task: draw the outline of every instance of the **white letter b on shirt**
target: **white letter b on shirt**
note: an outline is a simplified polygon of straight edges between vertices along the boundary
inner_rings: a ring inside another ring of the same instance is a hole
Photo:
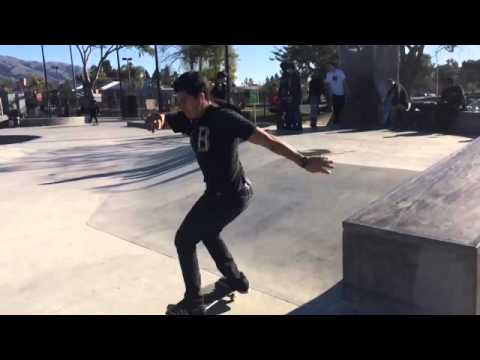
[[[198,152],[208,152],[209,148],[209,128],[204,126],[200,126],[199,128],[198,143]]]

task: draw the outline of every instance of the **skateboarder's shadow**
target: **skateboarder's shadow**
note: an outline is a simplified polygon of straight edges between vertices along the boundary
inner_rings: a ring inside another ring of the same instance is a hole
[[[223,299],[218,301],[213,305],[206,311],[206,315],[219,315],[223,313],[227,312],[231,310],[231,306],[226,305],[232,302],[231,300],[225,300]]]

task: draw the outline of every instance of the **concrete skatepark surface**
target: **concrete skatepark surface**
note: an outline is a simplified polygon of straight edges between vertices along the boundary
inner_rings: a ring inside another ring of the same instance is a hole
[[[254,197],[250,206],[239,218],[226,228],[222,234],[238,264],[256,287],[266,293],[295,304],[300,305],[332,286],[342,278],[341,245],[341,219],[346,218],[412,175],[412,171],[339,164],[335,171],[335,176],[313,176],[287,160],[272,156],[263,149],[250,144],[242,144],[241,156],[244,160],[245,169],[254,186]],[[184,196],[181,190],[202,182],[201,172],[194,172],[180,183],[175,182],[176,188],[164,186],[167,179],[157,186],[139,190],[112,194],[93,215],[88,224],[95,228],[161,253],[177,256],[173,241],[177,228],[203,190]],[[220,275],[205,248],[201,244],[199,259],[201,266]],[[174,200],[162,195],[166,192],[172,192],[182,197]],[[267,163],[256,167],[263,155],[269,158]],[[123,220],[118,222],[111,222],[112,218]],[[180,146],[179,157],[184,156]],[[245,147],[251,147],[250,151],[243,151]]]
[[[0,171],[3,189],[0,204],[3,219],[2,268],[0,295],[0,314],[163,314],[166,305],[180,298],[184,291],[173,244],[173,235],[184,216],[203,189],[202,178],[188,145],[188,139],[168,131],[161,131],[154,134],[118,123],[110,123],[99,126],[4,129],[1,134]],[[333,176],[311,175],[266,150],[247,143],[241,145],[242,160],[248,175],[254,182],[255,197],[249,209],[224,231],[223,235],[241,267],[251,278],[252,290],[248,296],[238,296],[226,314],[287,314],[332,289],[335,296],[341,277],[341,221],[436,161],[468,144],[469,138],[436,134],[398,133],[382,130],[358,132],[345,130],[306,130],[304,134],[281,135],[283,139],[307,153],[327,153],[338,164]],[[329,297],[324,296],[315,310],[303,308],[303,313],[356,313],[339,300],[335,302],[335,311],[326,309]],[[200,246],[200,261],[204,286],[216,280],[218,274]]]

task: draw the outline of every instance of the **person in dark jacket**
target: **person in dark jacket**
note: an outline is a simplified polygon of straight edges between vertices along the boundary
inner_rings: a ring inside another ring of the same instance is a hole
[[[94,99],[91,99],[89,105],[89,110],[90,118],[89,122],[93,124],[91,125],[98,125],[98,120],[97,116],[99,113],[99,107],[97,103]],[[95,119],[95,122],[93,122],[93,119]]]
[[[437,111],[437,117],[436,115],[438,129],[443,132],[449,132],[452,122],[456,119],[460,110],[465,108],[465,97],[463,88],[460,85],[456,84],[452,78],[447,78],[447,87],[442,91],[441,98],[438,104]]]
[[[227,82],[227,77],[225,72],[222,71],[217,73],[217,77],[215,81],[214,86],[211,91],[211,95],[214,101],[219,100],[224,102],[228,102],[227,97],[227,87],[226,80]]]
[[[284,119],[284,125],[286,129],[293,130],[301,130],[302,126],[300,108],[302,97],[300,76],[293,63],[291,62],[281,62],[282,74],[280,81],[279,96],[281,101],[283,113],[285,114]]]
[[[319,107],[321,96],[325,91],[324,83],[322,78],[318,72],[315,72],[312,77],[309,83],[309,99],[311,111],[310,112],[310,124],[312,128],[317,128],[317,123]]]
[[[405,112],[410,110],[411,106],[410,98],[407,91],[403,86],[392,79],[389,79],[388,82],[390,86],[389,90],[388,90],[384,100],[384,119],[386,127],[393,130],[399,128],[410,127],[409,122],[407,125],[406,119]]]

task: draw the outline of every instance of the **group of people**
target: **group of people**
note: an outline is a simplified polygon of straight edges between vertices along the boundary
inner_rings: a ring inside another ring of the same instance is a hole
[[[334,63],[328,63],[326,77],[323,79],[319,71],[315,71],[309,82],[309,101],[311,110],[310,113],[310,126],[316,129],[322,95],[326,97],[330,108],[333,110],[328,124],[340,124],[341,115],[345,102],[345,97],[348,90],[345,73]],[[282,75],[280,79],[279,96],[279,102],[281,113],[277,126],[278,129],[294,130],[302,130],[303,126],[301,116],[300,106],[302,102],[302,93],[300,76],[293,62],[281,62]]]
[[[419,124],[414,124],[412,117],[406,114],[413,108],[411,100],[405,88],[400,84],[391,79],[388,80],[389,89],[383,101],[383,119],[385,127],[395,130],[415,130],[419,128]],[[447,85],[443,90],[435,108],[435,112],[434,116],[435,122],[435,130],[445,133],[450,131],[453,122],[456,118],[459,112],[465,108],[466,102],[464,91],[462,87],[456,83],[452,78],[447,78]]]
[[[322,78],[321,74],[317,69],[312,75],[309,82],[310,126],[316,129],[322,94],[327,100],[327,107],[333,110],[327,125],[337,126],[341,124],[341,117],[349,90],[346,80],[345,72],[332,62],[327,64],[326,78]],[[281,112],[277,125],[277,129],[302,130],[302,124],[300,106],[302,102],[302,94],[300,76],[293,62],[281,62],[282,73],[278,95],[279,105]],[[413,130],[418,128],[418,124],[414,124],[414,117],[407,114],[413,107],[409,94],[403,85],[392,79],[387,79],[387,92],[382,102],[383,112],[382,125],[393,130]],[[449,78],[436,107],[435,116],[436,130],[443,132],[448,132],[459,111],[465,108],[465,96],[462,87]]]

